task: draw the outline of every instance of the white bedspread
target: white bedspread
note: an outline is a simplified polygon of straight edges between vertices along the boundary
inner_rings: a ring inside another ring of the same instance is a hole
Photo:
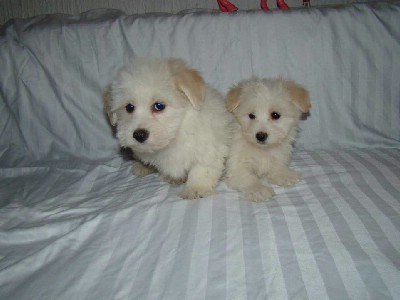
[[[130,174],[130,163],[117,160],[99,164],[48,163],[39,167],[4,169],[0,171],[3,203],[0,212],[0,299],[287,299],[396,299],[400,292],[400,171],[400,150],[375,150],[371,151],[310,152],[304,151],[295,152],[293,166],[304,172],[304,181],[292,188],[275,188],[278,194],[274,200],[266,203],[253,203],[246,201],[223,184],[218,185],[219,195],[190,202],[177,198],[178,188],[162,183],[155,174],[139,180]]]

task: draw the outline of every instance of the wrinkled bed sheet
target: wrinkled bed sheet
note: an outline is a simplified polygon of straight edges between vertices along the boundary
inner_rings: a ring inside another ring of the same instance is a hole
[[[0,223],[0,299],[7,299],[294,299],[394,299],[400,294],[400,150],[358,150],[333,152],[321,151],[301,151],[295,153],[293,167],[304,171],[304,181],[292,188],[276,188],[277,195],[274,200],[264,203],[250,203],[221,183],[218,187],[219,195],[200,200],[184,201],[176,197],[180,188],[163,183],[156,174],[140,179],[132,177],[130,162],[116,160],[98,164],[90,163],[73,164],[60,162],[27,168],[2,169]]]

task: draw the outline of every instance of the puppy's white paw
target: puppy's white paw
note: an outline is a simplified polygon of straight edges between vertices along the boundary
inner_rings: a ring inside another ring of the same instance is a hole
[[[204,198],[215,194],[215,190],[204,187],[185,187],[183,191],[179,194],[180,197],[184,199],[193,199]]]
[[[187,179],[187,177],[179,178],[173,178],[169,176],[165,175],[161,175],[161,180],[168,183],[172,185],[179,185],[185,183]]]
[[[251,201],[256,202],[266,201],[271,199],[275,194],[275,193],[272,188],[267,187],[263,186],[260,186],[247,191],[247,192],[244,193],[246,198]]]
[[[272,175],[274,176],[269,176],[269,182],[283,187],[286,187],[294,185],[299,182],[302,178],[302,173],[298,171],[292,170],[288,169],[290,170],[285,170],[284,172],[280,172],[275,174]]]
[[[157,172],[157,171],[154,167],[146,165],[140,162],[134,162],[133,161],[132,172],[135,176],[142,177],[149,175],[149,174]]]

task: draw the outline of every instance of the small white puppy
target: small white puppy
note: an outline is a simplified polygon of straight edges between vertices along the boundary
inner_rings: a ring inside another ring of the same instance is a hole
[[[160,59],[143,58],[135,60],[129,65],[121,70],[104,94],[105,109],[112,125],[116,127],[116,134],[121,146],[132,150],[136,159],[133,166],[133,173],[138,176],[144,176],[157,170],[165,181],[177,184],[187,182],[180,196],[189,199],[205,197],[213,194],[216,186],[223,172],[225,161],[229,150],[231,115],[226,110],[223,97],[215,90],[207,86],[198,72],[187,67],[183,61],[178,59]]]
[[[260,79],[255,78],[238,83],[227,93],[227,109],[235,115],[238,126],[235,132],[230,153],[227,162],[226,181],[229,186],[244,193],[246,198],[256,202],[270,199],[274,194],[273,189],[262,184],[260,178],[264,176],[268,179],[269,183],[281,186],[289,186],[298,182],[301,178],[301,173],[289,168],[289,164],[291,160],[292,148],[301,115],[309,111],[311,107],[307,90],[294,82],[281,79]]]

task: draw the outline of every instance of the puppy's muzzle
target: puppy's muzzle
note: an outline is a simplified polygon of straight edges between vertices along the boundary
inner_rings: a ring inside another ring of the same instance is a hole
[[[143,143],[147,140],[149,136],[149,132],[145,129],[138,129],[134,131],[133,135],[134,139],[138,141],[139,143]]]
[[[268,134],[264,132],[257,132],[256,134],[256,138],[258,143],[265,143],[266,139],[267,141],[268,135]]]

